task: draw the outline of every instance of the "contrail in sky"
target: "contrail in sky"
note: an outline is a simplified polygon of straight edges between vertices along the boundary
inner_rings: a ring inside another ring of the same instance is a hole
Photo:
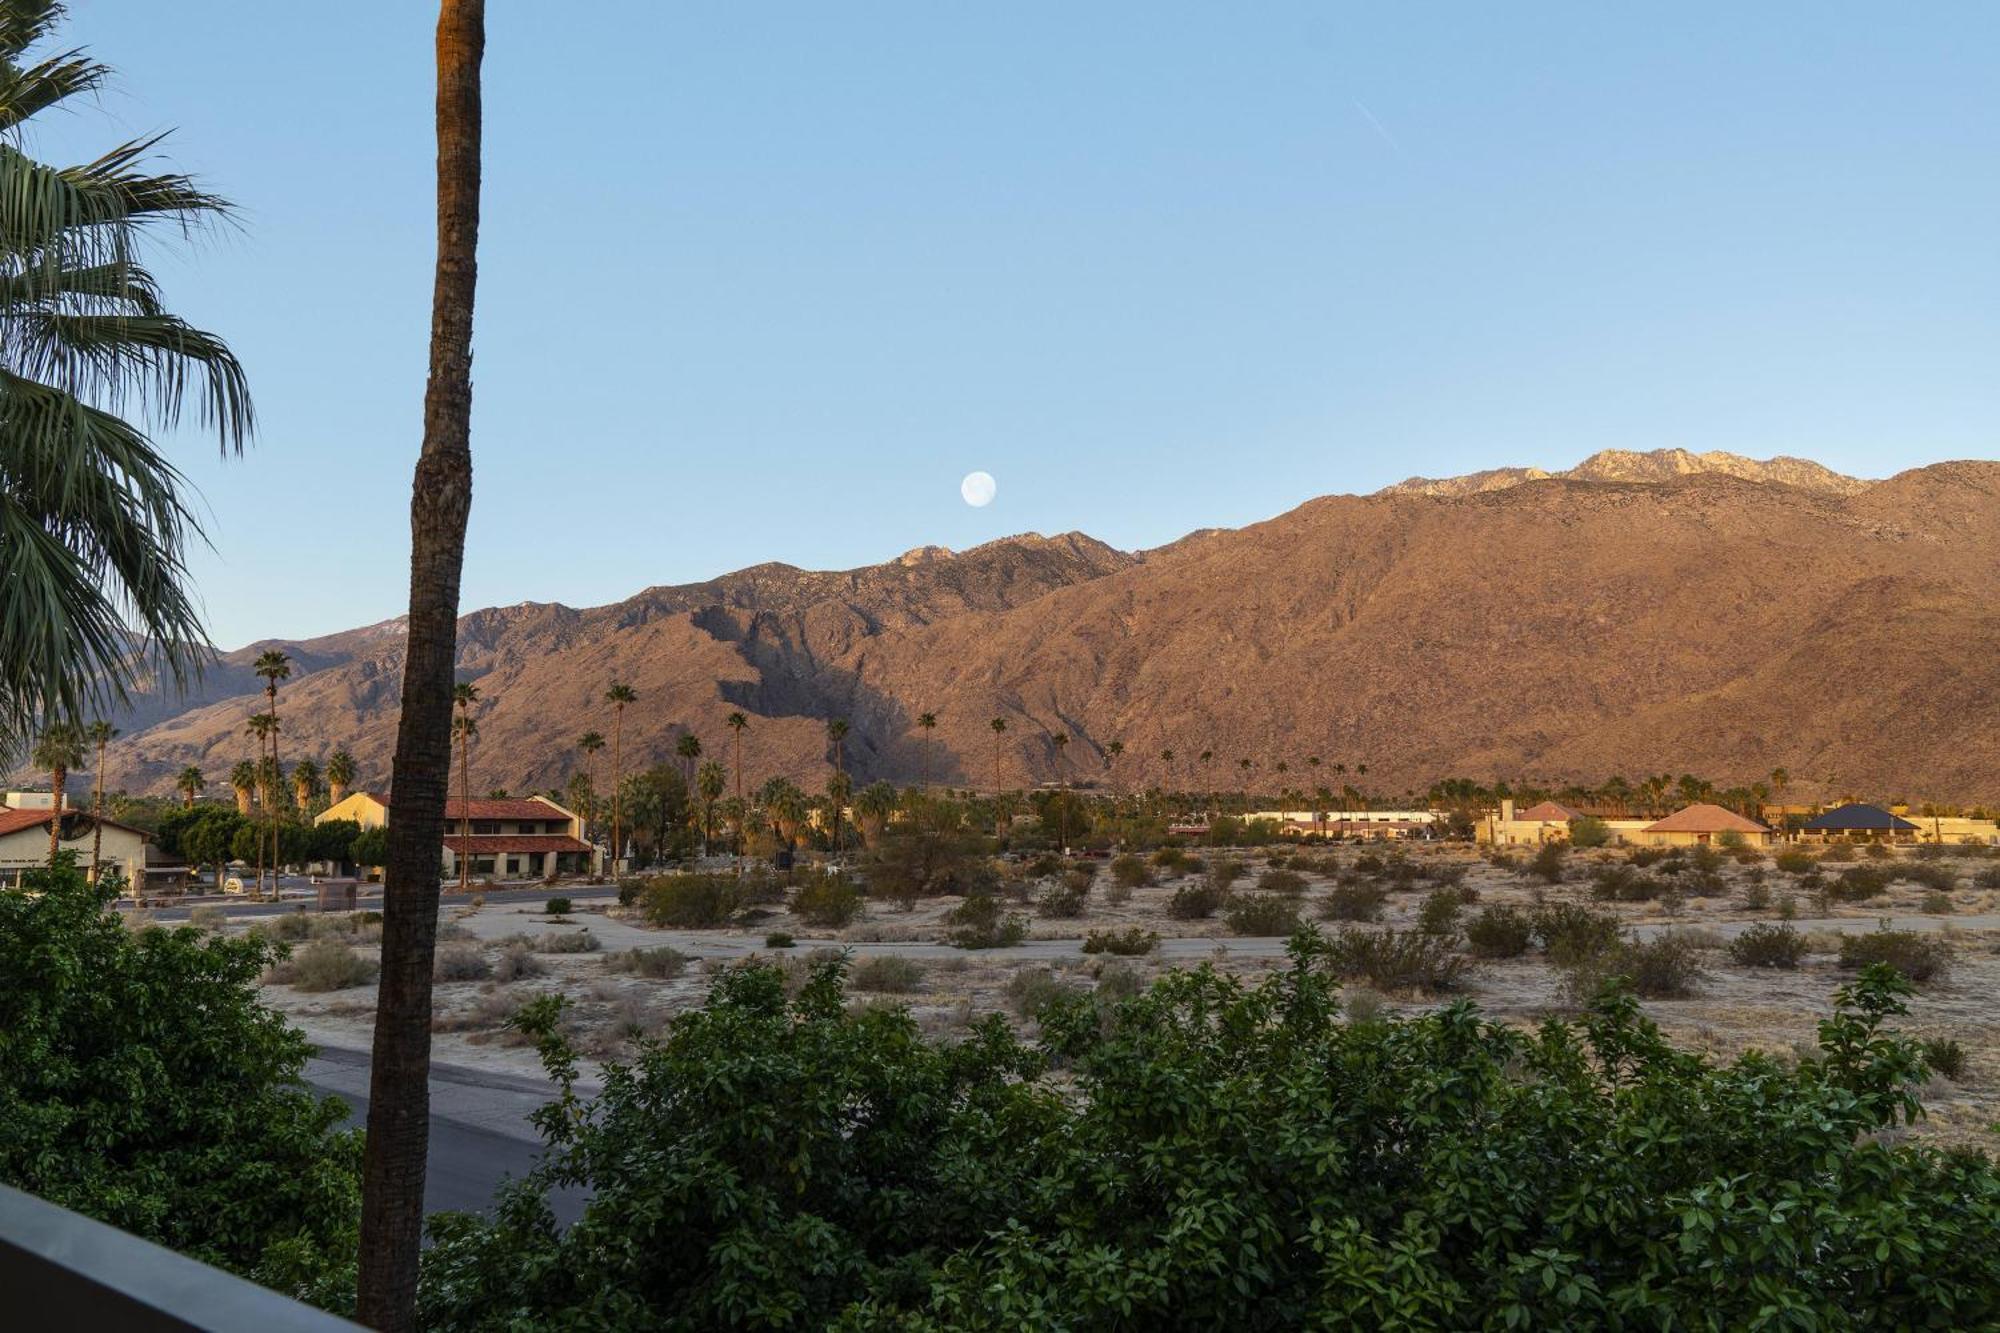
[[[1359,99],[1355,98],[1352,103],[1374,130],[1398,155],[1407,158],[1406,154],[1398,142],[1379,120]]]

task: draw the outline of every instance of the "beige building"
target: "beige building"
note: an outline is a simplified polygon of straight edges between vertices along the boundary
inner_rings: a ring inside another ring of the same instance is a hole
[[[144,831],[108,819],[101,821],[101,844],[94,834],[99,825],[88,813],[71,808],[62,813],[61,850],[75,853],[78,866],[88,871],[94,845],[99,847],[100,874],[122,876],[128,892],[176,887],[187,875],[185,866],[164,864]],[[0,878],[17,883],[24,872],[48,865],[50,822],[56,817],[45,796],[40,808],[0,808]]]
[[[1738,835],[1749,846],[1766,846],[1773,840],[1772,831],[1765,826],[1717,805],[1698,803],[1684,808],[1639,830],[1630,840],[1641,845],[1658,846],[1692,846],[1716,843],[1726,834]]]
[[[598,851],[584,839],[583,819],[545,796],[523,798],[449,799],[446,811],[446,832],[442,842],[443,872],[447,878],[458,875],[460,856],[470,859],[470,874],[503,878],[548,878],[556,876],[598,873],[602,862]],[[351,819],[365,830],[387,826],[390,802],[387,793],[355,792],[316,817],[316,824]]]

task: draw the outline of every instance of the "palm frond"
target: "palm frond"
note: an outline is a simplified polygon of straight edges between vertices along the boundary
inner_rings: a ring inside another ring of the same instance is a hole
[[[10,311],[0,330],[0,354],[9,368],[114,412],[123,412],[131,399],[140,399],[151,419],[167,428],[176,425],[191,389],[197,395],[201,424],[219,432],[225,448],[240,447],[253,428],[254,418],[244,371],[223,341],[170,315],[76,314],[29,308]]]
[[[100,90],[111,74],[109,67],[89,59],[80,51],[68,51],[45,59],[24,69],[8,61],[0,65],[0,131],[12,130],[34,115],[81,93]]]
[[[17,58],[28,48],[47,35],[66,13],[66,5],[59,0],[5,0],[0,5],[0,59],[12,61]]]

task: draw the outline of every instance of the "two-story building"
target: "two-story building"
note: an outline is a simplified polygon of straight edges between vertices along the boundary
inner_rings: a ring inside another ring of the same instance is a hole
[[[447,878],[458,875],[460,857],[470,860],[470,874],[500,878],[540,878],[597,873],[600,867],[597,850],[583,838],[583,819],[545,796],[517,798],[448,799],[443,840],[443,871]],[[387,825],[389,814],[389,795],[376,792],[356,792],[317,816],[318,823],[352,819],[365,830]]]

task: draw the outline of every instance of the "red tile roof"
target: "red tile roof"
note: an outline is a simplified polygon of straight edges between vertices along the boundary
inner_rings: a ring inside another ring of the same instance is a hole
[[[50,810],[0,808],[0,836],[6,836],[27,829],[46,826],[54,812]],[[66,817],[82,821],[82,828],[88,830],[90,817],[87,811],[71,807],[63,812]],[[105,827],[122,829],[131,832],[139,833],[150,840],[150,836],[136,828],[107,818],[102,821]]]
[[[1515,817],[1516,821],[1569,822],[1583,817],[1580,813],[1552,800],[1546,800],[1517,813]]]
[[[452,834],[443,839],[444,846],[455,854],[481,855],[486,854],[543,854],[553,852],[591,852],[590,845],[574,838],[557,835],[475,835],[462,838]]]
[[[462,819],[483,820],[565,820],[571,817],[566,812],[544,797],[520,798],[476,798],[470,801],[469,814],[462,809],[468,804],[462,798],[452,797],[446,802],[446,817],[450,822]],[[386,809],[390,803],[389,794],[371,791],[362,793]]]
[[[1647,826],[1641,832],[1654,833],[1682,832],[1693,833],[1717,833],[1729,831],[1748,833],[1770,833],[1766,826],[1743,817],[1714,804],[1698,803],[1684,808]]]

